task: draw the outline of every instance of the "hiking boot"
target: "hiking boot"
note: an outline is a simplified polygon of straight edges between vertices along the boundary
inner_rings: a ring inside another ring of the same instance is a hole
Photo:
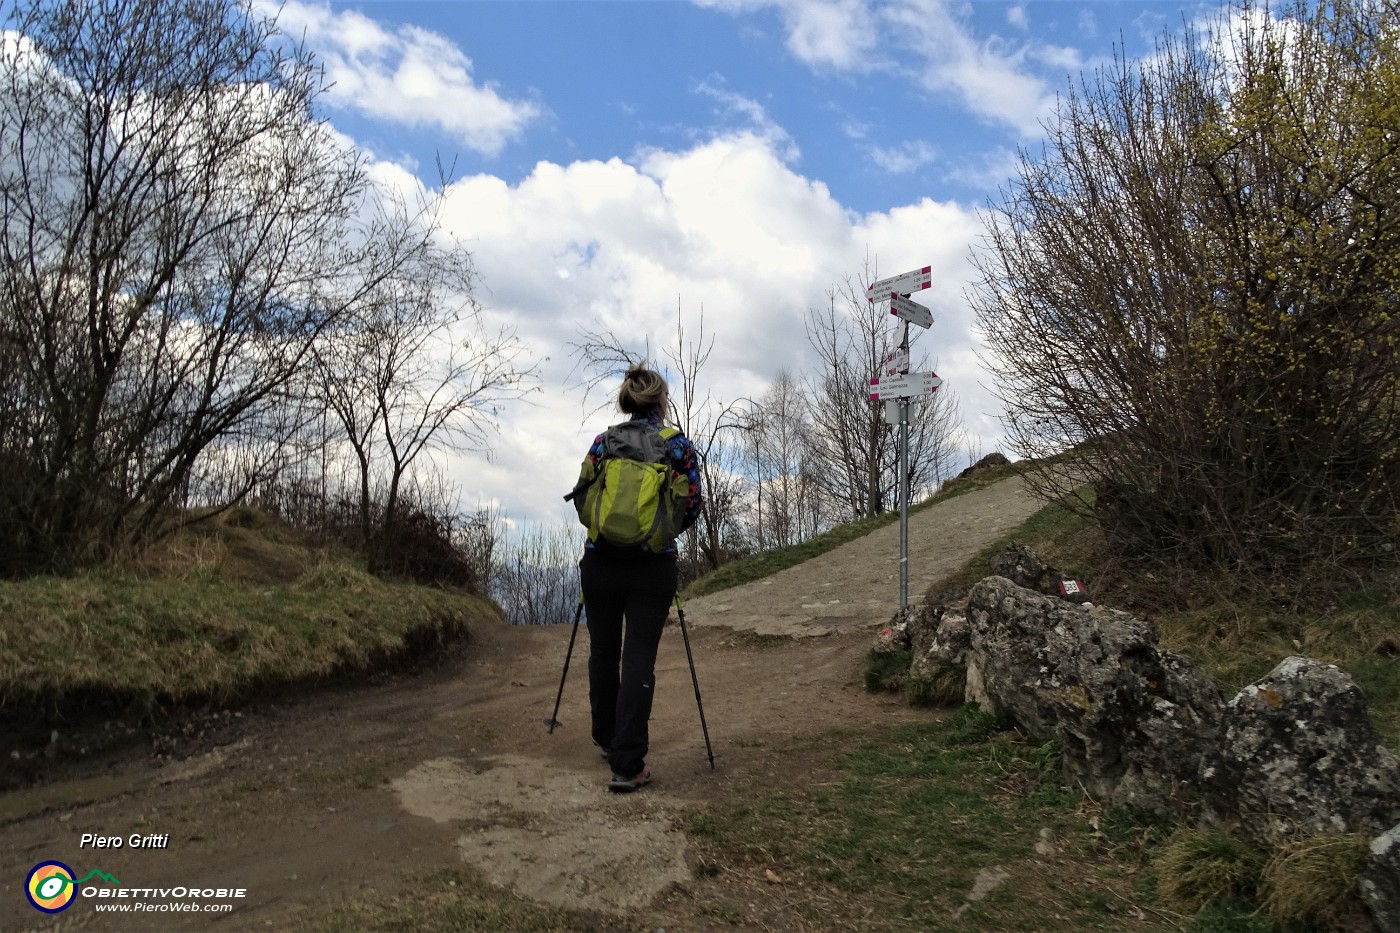
[[[599,749],[601,758],[605,761],[610,757],[610,748],[603,746],[596,742],[593,743]]]
[[[630,778],[613,772],[612,778],[608,784],[609,791],[616,793],[630,793],[650,783],[652,776],[649,768],[644,767],[640,772]]]

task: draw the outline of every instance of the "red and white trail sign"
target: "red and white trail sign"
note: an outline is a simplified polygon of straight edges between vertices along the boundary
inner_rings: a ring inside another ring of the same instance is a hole
[[[909,373],[870,379],[870,400],[875,400],[905,397],[912,397],[936,392],[942,382],[935,372],[926,373]]]
[[[931,266],[926,266],[921,269],[908,272],[874,282],[867,289],[867,299],[873,301],[884,298],[892,293],[907,293],[931,287]]]

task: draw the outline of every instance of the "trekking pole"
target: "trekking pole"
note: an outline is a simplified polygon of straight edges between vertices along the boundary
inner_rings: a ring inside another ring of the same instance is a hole
[[[584,609],[584,603],[582,593],[580,592],[577,608],[564,664],[553,714],[545,723],[549,728],[549,734],[553,733],[555,727],[560,724],[557,718],[565,682],[581,616]]]
[[[715,767],[715,758],[712,749],[706,723],[698,680],[689,641],[682,601],[677,593],[675,603],[690,670],[709,763],[713,771]]]

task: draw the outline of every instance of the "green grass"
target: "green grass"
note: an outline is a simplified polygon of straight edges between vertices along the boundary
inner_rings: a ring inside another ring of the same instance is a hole
[[[245,561],[206,561],[176,573],[110,569],[63,577],[43,576],[0,582],[0,618],[24,621],[0,627],[0,709],[68,712],[200,702],[232,702],[267,689],[380,670],[418,660],[446,644],[466,638],[471,621],[498,618],[491,603],[471,595],[379,580],[359,571],[349,560],[313,559],[288,583],[257,580]],[[291,559],[288,551],[275,549],[259,557],[285,569]]]
[[[795,893],[785,898],[784,915],[768,918],[762,929],[858,929],[872,931],[1167,931],[1194,933],[1317,933],[1322,930],[1367,928],[1353,889],[1367,840],[1352,836],[1313,837],[1267,853],[1221,830],[1142,822],[1124,810],[1098,805],[1061,781],[1059,744],[1030,740],[1001,719],[968,704],[935,722],[837,732],[786,751],[794,763],[785,782],[757,779],[685,817],[684,828],[697,847],[697,878],[718,880],[727,896],[696,892],[702,914],[724,919],[730,901],[763,897],[741,885],[770,871]],[[1008,879],[981,900],[968,901],[979,879],[1003,871]]]
[[[683,593],[685,598],[694,598],[765,578],[784,569],[797,565],[898,521],[899,511],[891,511],[835,527],[822,534],[792,546],[774,549],[729,562],[692,582]],[[911,513],[916,513],[931,506],[988,486],[1021,472],[1025,468],[1022,464],[1014,463],[1003,466],[984,469],[965,478],[948,482],[939,493],[910,507]]]
[[[808,784],[795,771],[792,782],[763,782],[736,792],[739,803],[715,804],[690,816],[687,831],[700,842],[701,860],[715,873],[756,874],[768,869],[805,893],[788,901],[798,920],[819,929],[934,930],[954,929],[1121,930],[1133,896],[1130,882],[1104,880],[1097,875],[1090,830],[1078,813],[1083,798],[1058,780],[1058,747],[1029,741],[973,707],[964,707],[943,721],[832,736],[811,746],[849,749],[826,763],[837,771],[835,779]],[[998,869],[1008,872],[1011,878],[977,903],[966,903],[979,878]],[[1034,851],[1043,829],[1059,854],[1047,856]]]
[[[911,651],[907,650],[888,652],[879,652],[872,650],[867,656],[863,677],[865,689],[869,692],[899,692],[905,686],[912,659]]]

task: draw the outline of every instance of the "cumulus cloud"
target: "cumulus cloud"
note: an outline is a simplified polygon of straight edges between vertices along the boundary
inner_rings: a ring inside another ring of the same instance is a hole
[[[590,413],[569,348],[586,331],[610,331],[638,349],[650,346],[655,362],[668,365],[661,348],[674,342],[678,313],[693,337],[701,324],[716,342],[702,381],[725,400],[760,395],[780,369],[815,376],[816,362],[805,338],[807,311],[824,306],[833,285],[859,273],[868,256],[876,277],[932,265],[934,286],[919,297],[936,313],[933,331],[916,334],[916,349],[939,359],[939,373],[959,398],[971,430],[992,450],[1001,432],[972,349],[974,338],[963,291],[971,273],[966,250],[980,228],[974,211],[958,204],[924,201],[862,216],[842,206],[824,184],[799,174],[770,139],[746,130],[718,136],[682,150],[647,149],[628,160],[541,163],[515,185],[486,173],[464,178],[447,188],[444,217],[448,227],[471,247],[484,287],[479,295],[490,317],[513,324],[542,361],[544,391],[506,413],[492,457],[464,456],[454,461],[453,476],[516,519],[553,520],[566,512],[557,498],[571,487],[585,446],[615,412]]]
[[[326,99],[331,106],[353,111],[391,123],[439,128],[470,149],[489,156],[496,155],[542,113],[539,105],[531,100],[509,99],[491,85],[474,80],[471,60],[449,38],[412,25],[391,30],[354,10],[334,10],[329,4],[291,0],[280,7],[263,0],[259,5],[269,16],[275,16],[284,33],[295,38],[304,37],[316,50],[332,86]]]

